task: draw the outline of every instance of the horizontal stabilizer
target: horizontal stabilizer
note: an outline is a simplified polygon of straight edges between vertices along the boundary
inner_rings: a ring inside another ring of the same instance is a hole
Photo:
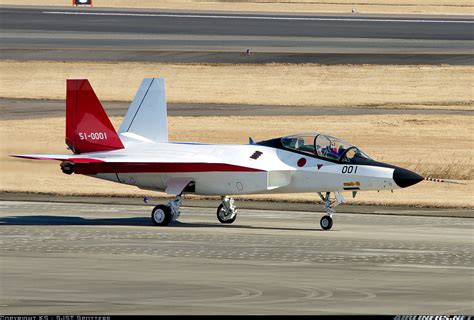
[[[78,157],[74,157],[73,155],[51,154],[23,154],[21,155],[9,155],[12,157],[28,159],[39,160],[48,160],[65,161],[69,161],[75,163],[88,163],[105,162],[102,160],[90,158]]]
[[[163,78],[145,78],[142,82],[129,108],[119,129],[119,134],[132,133],[138,136],[157,142],[168,142],[167,113],[165,90],[165,82]]]
[[[41,154],[24,154],[20,155],[9,155],[12,157],[28,159],[39,160],[55,160],[59,161],[68,160],[71,156],[72,155],[67,155]]]

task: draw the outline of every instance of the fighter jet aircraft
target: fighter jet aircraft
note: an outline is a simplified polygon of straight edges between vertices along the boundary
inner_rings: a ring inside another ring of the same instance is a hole
[[[326,213],[320,220],[321,229],[330,230],[333,224],[334,207],[346,201],[340,192],[350,191],[355,195],[358,191],[373,190],[389,190],[408,187],[422,181],[423,177],[408,170],[374,160],[356,146],[335,137],[321,133],[302,133],[256,142],[250,138],[248,144],[237,145],[170,142],[168,138],[165,82],[163,78],[145,78],[138,90],[117,133],[94,92],[88,80],[67,80],[66,109],[66,144],[73,154],[35,154],[15,155],[15,157],[45,160],[59,160],[62,171],[67,174],[80,174],[138,187],[145,190],[162,191],[175,196],[174,201],[154,207],[151,214],[152,221],[155,225],[164,226],[178,219],[183,195],[188,194],[221,196],[221,203],[217,209],[217,220],[228,225],[236,220],[237,210],[232,195],[279,193],[295,193],[312,192],[317,193],[323,202]]]

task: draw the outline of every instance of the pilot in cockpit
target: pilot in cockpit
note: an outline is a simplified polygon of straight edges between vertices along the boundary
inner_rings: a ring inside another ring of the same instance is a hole
[[[337,154],[338,152],[339,157],[341,157],[347,149],[342,145],[340,145]]]

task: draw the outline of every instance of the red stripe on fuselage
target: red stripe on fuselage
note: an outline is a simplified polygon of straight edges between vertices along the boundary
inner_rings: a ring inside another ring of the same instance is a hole
[[[110,162],[97,162],[95,163],[74,163],[74,173],[79,174],[117,173],[153,173],[204,172],[263,172],[263,170],[234,165],[217,163],[132,163]]]
[[[71,158],[67,160],[70,161],[74,163],[104,163],[105,161],[97,159],[89,158]]]

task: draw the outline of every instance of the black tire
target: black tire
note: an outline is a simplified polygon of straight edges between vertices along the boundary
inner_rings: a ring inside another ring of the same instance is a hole
[[[223,216],[221,215],[221,211],[223,208],[223,204],[220,204],[218,208],[217,209],[217,219],[218,219],[220,223],[227,224],[231,224],[236,220],[237,216],[237,214],[236,213],[232,219],[224,220]]]
[[[332,228],[333,222],[332,218],[329,216],[323,216],[320,221],[321,228],[324,230],[330,230]]]
[[[168,225],[171,221],[172,218],[171,209],[169,206],[165,205],[156,205],[152,211],[151,215],[151,219],[154,225],[160,226],[164,226]]]

